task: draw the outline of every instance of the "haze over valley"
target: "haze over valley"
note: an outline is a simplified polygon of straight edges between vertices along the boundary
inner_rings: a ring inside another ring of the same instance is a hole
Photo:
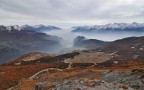
[[[0,90],[144,90],[144,0],[0,0]]]
[[[2,58],[1,63],[8,61],[6,60],[11,60],[16,58],[25,53],[38,52],[40,52],[50,54],[61,54],[69,52],[76,50],[83,49],[90,49],[89,46],[92,49],[102,45],[101,43],[99,46],[99,41],[104,42],[112,42],[116,40],[131,37],[139,37],[144,35],[144,24],[134,22],[134,23],[129,24],[127,23],[118,23],[101,25],[89,26],[78,26],[67,28],[58,27],[50,25],[25,25],[19,26],[21,25],[5,26],[1,25],[0,28],[1,36],[0,41],[1,39],[1,50],[2,54],[4,52],[7,54],[3,56],[0,57]],[[10,50],[11,51],[5,51],[4,47],[5,48],[6,48]],[[11,56],[8,55],[10,54]]]

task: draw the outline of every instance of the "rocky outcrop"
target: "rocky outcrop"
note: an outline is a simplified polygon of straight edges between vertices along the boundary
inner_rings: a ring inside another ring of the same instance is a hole
[[[142,69],[138,69],[131,71],[127,72],[123,72],[115,71],[116,70],[112,71],[108,71],[104,73],[103,81],[104,80],[110,83],[116,82],[114,83],[119,83],[127,85],[137,90],[143,90],[144,86],[144,80],[142,76],[143,76],[144,72],[144,70]]]
[[[62,82],[60,82],[56,84],[52,83],[54,84],[51,84],[51,88],[49,83],[48,85],[48,82],[44,82],[40,83],[36,86],[36,90],[39,90],[41,87],[41,89],[45,89],[48,88],[50,90],[124,90],[126,89],[131,90],[135,90],[127,86],[122,84],[108,83],[104,81],[98,80],[94,79],[96,80],[82,79],[77,79],[75,80],[65,80]]]

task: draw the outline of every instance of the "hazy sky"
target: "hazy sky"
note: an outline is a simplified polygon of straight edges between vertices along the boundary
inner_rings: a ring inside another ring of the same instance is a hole
[[[143,23],[144,19],[144,0],[0,0],[0,24],[4,24],[24,23],[34,23],[38,24],[40,23],[44,24],[49,23],[61,23],[66,24],[64,23],[91,24],[100,24],[118,22],[139,22]]]

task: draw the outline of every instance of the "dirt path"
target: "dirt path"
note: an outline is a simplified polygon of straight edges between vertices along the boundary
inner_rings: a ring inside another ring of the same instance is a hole
[[[65,69],[52,68],[47,68],[49,69],[45,69],[38,72],[30,77],[28,78],[31,80],[38,77],[40,75],[44,72],[50,73],[49,72],[49,70],[53,70],[62,71]]]

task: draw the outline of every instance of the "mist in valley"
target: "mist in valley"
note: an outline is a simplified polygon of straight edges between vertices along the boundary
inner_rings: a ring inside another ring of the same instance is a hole
[[[116,40],[125,38],[130,37],[135,37],[144,36],[144,33],[140,33],[128,32],[122,32],[116,33],[112,32],[114,33],[92,33],[94,34],[90,33],[86,34],[88,33],[79,33],[79,35],[86,37],[88,39],[96,39],[104,41],[115,41]]]
[[[52,52],[48,52],[50,53],[61,54],[73,51],[73,50],[77,50],[86,49],[84,48],[80,48],[80,47],[78,48],[73,46],[74,44],[74,39],[79,36],[83,36],[87,38],[85,39],[95,39],[105,41],[114,41],[120,39],[122,39],[128,37],[139,36],[143,36],[144,34],[144,33],[139,33],[129,32],[125,32],[113,33],[115,32],[109,33],[82,33],[72,32],[72,29],[70,28],[66,28],[59,30],[55,30],[43,32],[49,35],[52,35],[57,36],[61,38],[62,38],[60,42],[62,47],[55,47],[58,49],[56,49]]]
[[[84,33],[74,32],[70,32],[73,30],[70,28],[65,28],[67,29],[56,30],[43,32],[49,35],[54,35],[62,38],[61,45],[62,45],[66,48],[71,48],[73,47],[73,43],[74,39],[78,36],[83,36],[87,38],[88,39],[95,39],[105,41],[114,41],[120,39],[122,39],[128,37],[135,37],[144,36],[144,33],[127,32],[122,32],[114,33],[116,32],[106,33]]]
[[[66,29],[56,30],[51,31],[43,32],[49,35],[52,35],[57,36],[62,38],[61,43],[61,45],[65,47],[66,48],[72,48],[73,46],[73,42],[74,38],[75,38],[81,34],[75,33],[70,32],[73,30],[69,28],[64,28]]]

